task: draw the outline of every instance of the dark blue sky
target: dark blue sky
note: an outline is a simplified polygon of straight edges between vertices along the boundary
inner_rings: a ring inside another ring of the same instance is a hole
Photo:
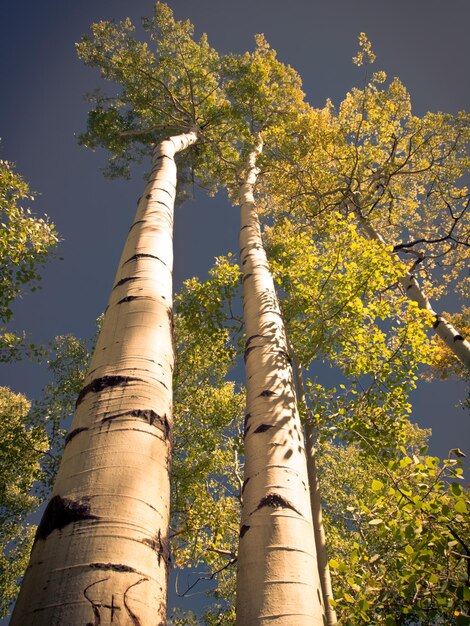
[[[51,263],[45,272],[42,292],[29,295],[15,305],[15,326],[30,331],[36,341],[47,341],[57,334],[72,333],[85,338],[93,333],[95,320],[106,305],[121,248],[141,192],[143,171],[136,171],[131,181],[106,181],[100,172],[105,156],[76,146],[76,135],[85,129],[87,105],[82,96],[100,84],[97,73],[83,66],[75,55],[74,44],[95,20],[130,17],[137,21],[152,10],[152,0],[81,0],[77,2],[20,0],[4,4],[0,29],[0,58],[3,92],[0,101],[0,157],[13,160],[39,196],[34,205],[53,219],[62,237],[60,253],[64,260]],[[320,107],[328,97],[338,104],[350,87],[362,82],[362,73],[350,61],[357,51],[357,34],[364,30],[372,41],[377,55],[376,67],[401,78],[410,90],[415,113],[421,114],[428,110],[455,112],[468,107],[470,96],[467,37],[470,9],[469,0],[398,0],[391,2],[372,0],[316,0],[263,0],[230,2],[226,0],[169,0],[178,20],[188,18],[195,24],[197,33],[207,32],[212,45],[222,51],[243,51],[253,46],[253,34],[263,32],[282,60],[294,66],[301,73],[309,102]],[[204,275],[216,255],[238,248],[238,211],[222,199],[208,199],[201,195],[177,210],[175,241],[175,287],[192,274]],[[450,448],[470,440],[468,422],[462,410],[452,408],[464,392],[461,386],[449,382],[436,388],[424,383],[417,397],[416,416],[422,424],[433,424],[441,433],[433,439],[433,450],[442,455]],[[46,381],[45,374],[34,366],[23,364],[0,368],[0,383],[34,396]]]
[[[36,210],[47,213],[56,224],[62,238],[60,254],[65,260],[52,262],[44,273],[44,290],[29,295],[15,305],[15,326],[30,331],[36,341],[50,341],[55,335],[69,333],[88,338],[94,331],[95,320],[105,307],[122,246],[143,184],[142,171],[135,173],[132,181],[106,181],[100,173],[105,157],[77,146],[75,136],[85,128],[87,106],[82,95],[99,85],[99,77],[76,58],[74,44],[94,20],[129,17],[136,19],[151,12],[152,0],[8,0],[3,3],[0,24],[0,57],[2,93],[0,100],[0,158],[16,161],[18,169],[41,195],[35,202]],[[177,19],[189,18],[196,26],[196,33],[208,32],[210,43],[222,52],[241,52],[253,46],[253,34],[263,32],[282,61],[288,62],[301,73],[309,101],[320,107],[328,97],[338,104],[348,89],[361,82],[362,74],[350,61],[357,50],[357,35],[364,30],[372,41],[377,57],[376,67],[401,78],[410,91],[415,112],[422,115],[426,110],[454,112],[469,107],[468,26],[470,22],[470,3],[466,0],[281,0],[169,0]],[[207,199],[201,196],[177,210],[175,239],[175,287],[188,276],[205,274],[215,256],[238,248],[238,211],[222,199]],[[454,405],[463,397],[463,386],[452,382],[438,385],[423,384],[416,398],[415,415],[422,425],[435,426],[431,452],[443,455],[453,446],[468,447],[470,436],[467,416]],[[27,364],[0,368],[0,383],[35,396],[47,380],[40,368]]]

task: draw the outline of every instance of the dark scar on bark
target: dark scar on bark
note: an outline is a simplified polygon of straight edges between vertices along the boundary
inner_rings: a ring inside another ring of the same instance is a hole
[[[250,478],[251,477],[249,477],[244,480],[241,490],[242,495],[243,494],[247,484],[249,482]]]
[[[170,159],[172,162],[174,159],[168,155],[164,154],[162,155],[161,155],[157,157],[155,157],[155,160],[158,160],[166,158]]]
[[[442,319],[437,318],[435,322],[433,324],[433,328],[436,329],[442,321]]]
[[[240,529],[240,539],[243,538],[246,533],[250,528],[250,526],[248,525],[243,525]]]
[[[172,332],[174,329],[174,316],[173,309],[168,307],[167,312]]]
[[[281,356],[291,365],[292,364],[292,360],[290,356],[287,351],[283,350],[279,350],[278,353]]]
[[[248,357],[251,352],[258,347],[261,347],[259,346],[253,346],[245,349],[244,354],[244,362],[246,363]]]
[[[265,432],[274,427],[274,425],[266,424],[261,424],[255,429],[254,433],[261,433]]]
[[[138,277],[125,277],[117,282],[113,288],[114,289],[128,282],[138,280]]]
[[[105,571],[125,572],[130,573],[134,573],[141,574],[135,568],[125,565],[121,564],[107,563],[103,563],[97,562],[88,564],[88,567]]]
[[[159,261],[164,264],[164,263],[160,258],[155,255],[144,253],[137,253],[124,262],[123,265],[141,258],[150,258],[155,259]]]
[[[124,386],[129,382],[138,381],[142,382],[141,379],[133,377],[115,375],[117,376],[106,376],[95,379],[81,390],[76,402],[76,407],[80,404],[88,393],[97,393],[109,387]]]
[[[262,498],[259,503],[255,511],[259,510],[264,507],[279,508],[285,508],[290,509],[294,511],[299,515],[301,515],[299,511],[290,503],[288,501],[278,494],[269,494]]]
[[[166,208],[167,210],[171,210],[171,206],[170,206],[166,203],[160,200],[155,200],[154,202],[155,204],[159,204]]]
[[[242,279],[242,282],[244,282],[249,278],[253,276],[253,273],[249,273],[245,275],[244,275]]]
[[[172,193],[167,190],[163,188],[160,187],[155,190],[160,191],[161,191],[168,194],[170,197],[171,198],[173,199]]]
[[[256,338],[266,338],[262,335],[260,334],[256,334],[251,336],[246,340],[245,345],[246,349],[252,341]]]
[[[148,545],[157,553],[158,559],[158,564],[160,565],[162,559],[168,572],[171,566],[171,552],[170,543],[167,538],[162,537],[160,529],[157,535],[152,538],[147,538],[142,541],[144,544]]]
[[[245,416],[244,421],[244,435],[246,436],[247,433],[250,428],[250,426],[248,423],[249,419],[251,418],[251,414],[249,413]]]
[[[34,542],[45,539],[55,530],[61,530],[68,525],[75,522],[85,520],[98,520],[98,516],[90,514],[90,506],[88,502],[70,500],[56,495],[48,503],[36,532]]]
[[[458,334],[454,336],[453,340],[454,342],[459,341],[464,341],[464,337],[462,335]]]
[[[413,288],[413,284],[409,284],[406,288],[408,290]]]
[[[162,416],[158,415],[154,410],[148,409],[137,409],[123,412],[116,414],[106,416],[100,421],[103,423],[108,422],[121,417],[136,417],[147,422],[152,426],[154,425],[161,428],[167,438],[169,437],[171,430],[166,414]]]
[[[133,223],[130,227],[128,232],[130,232],[135,226],[139,224],[145,223],[148,221],[141,219],[143,220],[138,220]]]
[[[259,397],[271,397],[276,395],[276,393],[274,391],[270,390],[263,390],[259,395]]]
[[[80,427],[73,430],[68,433],[65,439],[65,445],[67,445],[75,436],[84,431],[86,431],[90,429],[87,427]]]
[[[152,300],[154,299],[148,296],[128,296],[123,298],[117,302],[118,306],[120,304],[129,302],[137,300]]]

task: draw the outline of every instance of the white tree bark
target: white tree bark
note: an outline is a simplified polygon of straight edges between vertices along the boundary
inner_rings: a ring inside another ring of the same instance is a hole
[[[237,626],[324,626],[324,616],[321,587],[319,582],[310,504],[303,433],[298,413],[285,332],[271,275],[262,243],[259,223],[254,204],[253,189],[257,175],[255,150],[248,156],[245,182],[240,191],[241,218],[240,253],[243,270],[244,296],[244,312],[247,337],[245,354],[247,387],[247,413],[245,419],[245,472],[237,576]]]
[[[409,299],[417,303],[420,309],[426,310],[433,316],[434,320],[433,327],[436,333],[469,371],[470,369],[470,342],[466,340],[452,324],[441,315],[435,311],[429,300],[419,284],[416,278],[412,273],[408,272],[400,281],[405,293]],[[370,239],[378,241],[385,245],[386,243],[381,235],[377,232],[366,218],[356,208],[352,208],[357,216],[364,231]]]
[[[175,153],[194,143],[198,136],[192,132],[164,140],[154,151],[153,167],[128,236],[85,385],[77,401],[77,408],[52,496],[39,525],[29,565],[11,621],[11,626],[91,626],[102,625],[154,626],[166,624],[167,579],[170,560],[168,535],[169,517],[169,472],[171,459],[173,346],[172,341],[172,318],[173,214],[176,185]]]

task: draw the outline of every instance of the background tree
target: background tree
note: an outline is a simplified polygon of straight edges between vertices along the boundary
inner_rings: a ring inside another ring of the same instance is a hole
[[[294,173],[289,183],[286,171],[275,170],[271,181],[268,173],[266,188],[277,190],[278,195],[266,192],[267,211],[271,205],[279,219],[268,233],[268,249],[274,257],[271,263],[285,298],[283,306],[296,356],[308,369],[315,358],[340,367],[347,379],[339,391],[335,388],[328,391],[318,382],[307,381],[314,426],[327,438],[338,435],[339,441],[352,440],[365,452],[373,444],[382,454],[393,453],[399,441],[408,442],[407,418],[410,408],[407,396],[415,384],[418,364],[430,362],[432,352],[425,335],[426,313],[390,292],[390,285],[402,282],[401,276],[410,274],[406,266],[394,260],[378,237],[367,238],[368,232],[360,232],[363,220],[356,226],[357,210],[341,212],[346,174],[336,177],[333,161],[343,168],[343,161],[356,165],[341,148],[346,144],[338,130],[331,105],[322,111],[312,112],[298,120],[304,136],[309,136],[305,129],[311,124],[311,145],[303,144],[301,134],[286,133],[290,149],[282,152]],[[425,602],[407,608],[404,613],[411,613],[410,623],[429,612],[445,624],[454,614],[442,599],[425,607]],[[387,615],[385,609],[379,615],[355,615],[349,623],[369,622],[391,623],[405,619],[402,615]],[[367,147],[353,146],[358,169]],[[450,163],[449,167],[457,178],[463,173],[464,157],[459,170]],[[455,227],[463,225],[466,207],[462,207]],[[466,607],[460,591],[460,609],[465,619]],[[454,509],[450,515],[458,525],[460,513]],[[458,569],[465,560],[466,546],[461,544],[462,557]],[[403,327],[389,325],[396,315]],[[466,244],[463,238],[454,244],[464,250]],[[459,587],[463,580],[461,570],[456,575]],[[374,130],[370,143],[376,141],[378,131]],[[344,620],[348,614],[339,606],[341,616]],[[449,131],[450,144],[456,137]],[[343,397],[349,394],[351,399],[343,403]],[[368,120],[370,113],[359,112]],[[362,117],[358,116],[360,133]],[[352,123],[343,128],[355,128]],[[465,508],[463,501],[457,508]]]
[[[230,257],[217,259],[207,281],[203,283],[194,278],[187,281],[176,302],[175,339],[177,362],[175,373],[175,436],[172,481],[172,544],[177,568],[200,568],[203,562],[208,571],[202,578],[217,582],[217,588],[207,612],[218,616],[223,615],[227,623],[231,623],[235,615],[234,597],[235,593],[234,572],[237,554],[237,542],[239,522],[239,495],[241,484],[241,463],[240,428],[242,423],[245,397],[242,389],[227,378],[228,370],[234,366],[236,353],[235,332],[239,320],[232,320],[235,325],[231,327],[230,320],[234,296],[239,284],[239,269]],[[182,595],[192,592],[201,580],[197,575],[193,583],[183,586],[179,582],[177,592]]]
[[[0,387],[0,574],[0,586],[1,590],[0,615],[6,615],[10,603],[18,591],[17,582],[26,565],[34,530],[26,522],[27,517],[38,505],[38,499],[30,493],[34,483],[42,477],[40,460],[47,450],[47,436],[43,425],[32,425],[28,417],[30,403],[24,395],[14,393],[6,387]],[[0,164],[0,213],[2,224],[0,232],[0,362],[11,363],[25,356],[35,358],[44,355],[44,349],[30,342],[25,333],[18,333],[8,329],[8,324],[12,319],[12,303],[28,291],[37,289],[41,276],[41,269],[51,255],[58,239],[54,225],[45,218],[36,217],[30,210],[21,206],[22,202],[30,202],[34,199],[28,185],[9,162],[2,160]]]
[[[11,362],[26,354],[33,357],[40,354],[41,350],[32,344],[27,345],[25,336],[6,329],[6,325],[12,318],[12,302],[29,290],[36,290],[41,279],[40,271],[51,254],[59,239],[54,226],[47,218],[36,217],[29,208],[22,208],[21,203],[34,201],[34,196],[21,175],[17,174],[13,165],[7,161],[0,160],[0,214],[2,225],[0,232],[0,362]]]
[[[464,294],[468,283],[465,267],[468,250],[468,192],[464,178],[469,162],[468,156],[469,118],[464,112],[454,116],[441,113],[429,113],[421,117],[412,115],[409,94],[399,79],[394,79],[386,88],[381,86],[386,80],[385,72],[376,72],[362,89],[351,89],[336,112],[329,101],[324,109],[299,118],[297,132],[285,133],[284,147],[278,148],[285,157],[287,167],[278,169],[269,180],[270,195],[277,193],[278,211],[287,213],[300,223],[319,222],[328,212],[335,211],[339,220],[352,215],[366,236],[379,241],[406,264],[408,271],[399,282],[405,294],[430,313],[430,319],[447,344],[467,366],[470,344],[434,310],[429,300],[447,293],[450,285],[460,294]],[[360,39],[363,52],[371,56],[370,44],[362,33]]]
[[[17,582],[22,575],[27,564],[35,529],[26,521],[29,514],[37,509],[40,500],[30,493],[36,481],[42,479],[40,460],[47,451],[48,438],[43,427],[31,425],[27,418],[30,404],[23,394],[15,394],[7,388],[1,386],[0,391],[0,562],[0,586],[1,592],[0,615],[5,616],[8,612],[10,604],[18,592]]]

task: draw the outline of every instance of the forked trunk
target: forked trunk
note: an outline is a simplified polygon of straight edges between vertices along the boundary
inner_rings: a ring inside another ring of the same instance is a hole
[[[319,582],[310,504],[303,433],[296,404],[294,387],[283,322],[261,238],[259,223],[254,204],[253,189],[257,177],[256,162],[257,151],[253,151],[248,157],[246,177],[240,193],[241,215],[240,254],[243,270],[245,323],[247,336],[245,355],[246,366],[247,412],[245,419],[245,472],[237,574],[237,626],[325,626],[321,587]]]
[[[433,316],[434,320],[433,327],[436,333],[467,369],[470,370],[470,344],[449,321],[435,311],[431,303],[420,286],[415,276],[409,271],[400,281],[401,284],[408,298],[417,303],[420,309],[426,310]],[[385,242],[381,235],[376,231],[367,219],[363,217],[356,208],[355,213],[358,217],[361,225],[364,231],[370,239],[378,241],[385,245]]]
[[[196,134],[192,132],[167,139],[157,146],[153,158],[153,168],[128,236],[85,385],[77,400],[76,411],[51,499],[39,525],[29,565],[11,621],[12,626],[93,625],[114,623],[129,626],[153,626],[166,623],[167,576],[170,559],[168,537],[169,515],[169,472],[171,459],[173,346],[172,341],[172,317],[173,215],[176,181],[174,154],[195,142]]]

